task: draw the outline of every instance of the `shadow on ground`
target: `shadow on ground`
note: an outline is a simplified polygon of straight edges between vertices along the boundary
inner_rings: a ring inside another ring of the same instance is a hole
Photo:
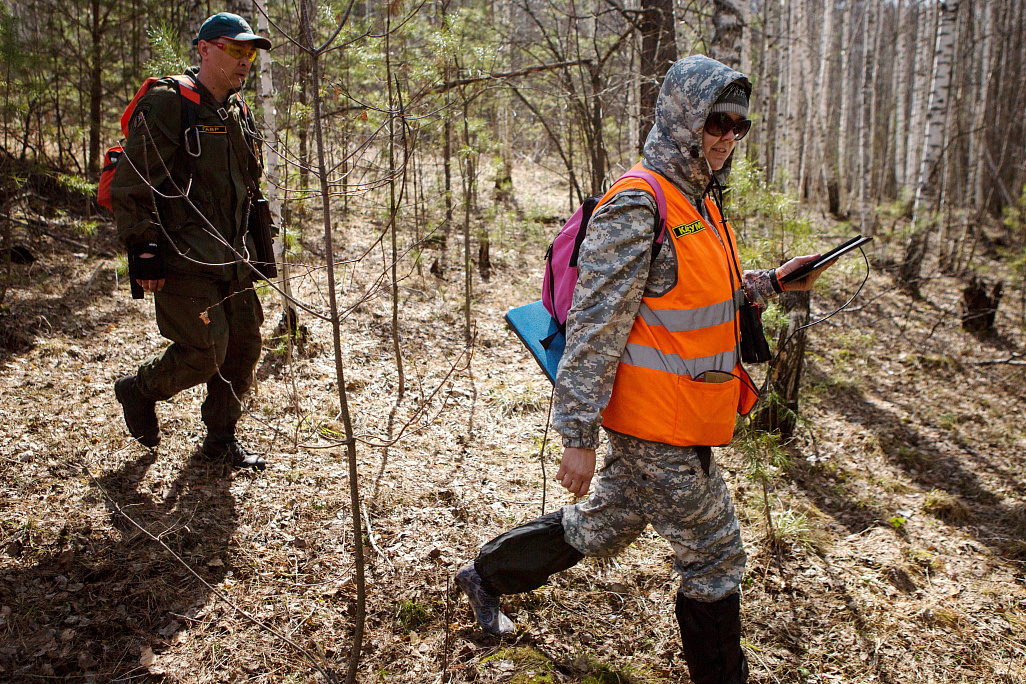
[[[9,570],[0,580],[0,605],[11,609],[0,629],[5,633],[0,652],[0,681],[24,681],[24,677],[56,678],[73,681],[106,681],[146,673],[140,665],[140,652],[147,647],[158,653],[167,646],[207,600],[210,592],[155,542],[132,525],[116,510],[107,495],[128,515],[167,544],[212,584],[222,581],[226,571],[226,549],[238,522],[225,466],[192,458],[173,480],[142,482],[159,455],[149,452],[95,482],[85,502],[106,503],[113,529],[99,534],[87,527],[74,529],[67,524],[55,544],[46,549],[35,549],[29,532],[19,542],[24,557],[38,556],[37,563]]]
[[[1026,478],[1003,458],[998,458],[954,435],[947,436],[956,447],[939,443],[900,416],[869,401],[865,392],[856,385],[833,382],[810,365],[810,375],[827,388],[830,400],[828,409],[843,414],[846,420],[861,427],[875,439],[886,459],[899,469],[925,494],[937,490],[951,496],[946,505],[940,505],[929,511],[949,524],[963,530],[978,542],[985,544],[997,555],[1013,561],[1026,560],[1026,517],[1021,504],[1010,504],[981,481],[980,472],[986,472],[989,478],[1016,493],[1026,491]],[[808,493],[820,509],[833,515],[849,532],[858,533],[873,525],[891,526],[887,521],[895,515],[894,511],[838,494],[845,476],[800,462],[790,474]]]

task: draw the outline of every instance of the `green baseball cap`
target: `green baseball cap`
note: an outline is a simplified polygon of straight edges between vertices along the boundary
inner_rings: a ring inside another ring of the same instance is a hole
[[[214,15],[205,20],[201,26],[197,37],[193,39],[193,45],[198,45],[199,40],[211,41],[221,37],[239,41],[253,41],[258,48],[270,50],[272,45],[269,40],[254,33],[250,25],[241,16],[231,13],[223,12]]]

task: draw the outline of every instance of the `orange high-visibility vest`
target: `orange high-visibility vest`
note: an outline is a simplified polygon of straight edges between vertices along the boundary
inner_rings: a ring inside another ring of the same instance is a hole
[[[672,183],[654,173],[661,185],[667,201],[666,235],[662,249],[674,249],[677,263],[677,282],[670,291],[659,297],[644,296],[618,367],[609,404],[602,415],[604,427],[647,440],[681,446],[718,446],[731,442],[737,413],[748,414],[758,398],[751,380],[740,364],[737,312],[744,299],[734,233],[710,197],[704,203],[714,225],[710,225]],[[628,188],[647,190],[647,183],[636,178],[616,182],[599,203]],[[703,374],[711,370],[733,375],[723,382],[707,381]]]

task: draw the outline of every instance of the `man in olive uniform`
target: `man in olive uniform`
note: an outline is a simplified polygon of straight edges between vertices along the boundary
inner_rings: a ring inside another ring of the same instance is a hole
[[[117,165],[111,186],[111,200],[119,234],[128,250],[130,278],[154,297],[158,329],[172,344],[132,374],[115,382],[116,399],[121,403],[130,434],[151,449],[161,441],[155,403],[204,382],[208,392],[201,411],[207,431],[200,455],[228,461],[235,468],[265,469],[264,459],[241,448],[234,433],[242,412],[241,396],[250,388],[261,350],[260,326],[264,316],[253,286],[254,271],[245,259],[255,251],[252,237],[247,234],[246,223],[252,192],[262,172],[254,122],[238,93],[259,49],[270,49],[270,41],[254,34],[248,23],[236,14],[220,13],[206,19],[194,41],[202,64],[185,72],[189,80],[166,78],[154,83],[139,101],[131,121],[124,154]]]

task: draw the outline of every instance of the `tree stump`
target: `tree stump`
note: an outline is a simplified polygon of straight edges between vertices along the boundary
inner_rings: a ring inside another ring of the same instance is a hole
[[[1003,294],[1003,281],[998,281],[988,294],[989,283],[973,274],[963,292],[962,326],[964,330],[975,333],[989,333],[994,331],[994,324],[997,310]]]
[[[828,206],[828,210],[831,215],[838,219],[843,219],[841,211],[839,186],[837,180],[831,179],[827,184]]]
[[[904,257],[898,272],[898,280],[903,289],[916,299],[921,299],[919,286],[922,265],[927,252],[929,240],[929,229],[920,229],[913,232],[909,237],[905,250]]]

